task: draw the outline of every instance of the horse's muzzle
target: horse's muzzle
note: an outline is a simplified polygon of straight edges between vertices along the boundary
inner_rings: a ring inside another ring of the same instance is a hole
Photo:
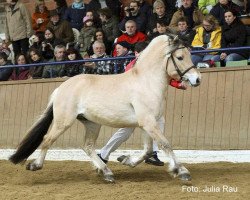
[[[191,87],[196,87],[200,85],[201,81],[201,78],[198,77],[196,80],[196,83],[192,84],[193,83],[189,83],[193,86]]]

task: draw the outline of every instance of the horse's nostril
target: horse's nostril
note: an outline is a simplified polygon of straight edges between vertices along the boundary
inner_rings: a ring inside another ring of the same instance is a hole
[[[196,84],[200,84],[201,81],[199,77],[198,79],[197,77]]]

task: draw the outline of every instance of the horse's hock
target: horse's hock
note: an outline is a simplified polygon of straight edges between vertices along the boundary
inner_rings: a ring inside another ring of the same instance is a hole
[[[167,101],[165,118],[166,120],[165,135],[171,143],[174,149],[250,149],[250,95],[249,91],[250,85],[250,66],[247,67],[202,69],[202,83],[200,87],[194,88],[189,87],[187,91],[178,90],[169,86],[166,95]],[[0,82],[0,113],[1,117],[0,126],[0,148],[15,148],[23,137],[26,131],[32,124],[46,107],[50,93],[66,79],[48,79]],[[83,127],[79,122],[75,122],[73,126],[57,140],[53,146],[55,148],[77,148],[82,147],[84,138]],[[141,149],[143,144],[143,138],[138,128],[129,140],[120,147],[123,149]],[[114,128],[106,127],[102,127],[97,143],[97,148],[102,147],[116,130]]]

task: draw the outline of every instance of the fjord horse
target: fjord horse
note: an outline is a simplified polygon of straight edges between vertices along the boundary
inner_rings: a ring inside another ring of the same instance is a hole
[[[86,130],[85,137],[84,150],[91,159],[94,165],[99,171],[103,173],[104,179],[109,182],[113,182],[114,180],[112,171],[106,165],[97,155],[95,151],[95,143],[98,136],[101,125],[105,125],[113,127],[140,127],[148,134],[145,151],[133,164],[127,162],[130,160],[126,158],[121,159],[124,163],[133,166],[137,165],[145,159],[152,151],[151,143],[153,138],[157,142],[159,146],[170,158],[169,171],[173,176],[177,176],[183,180],[191,180],[190,172],[176,159],[174,154],[168,141],[163,134],[159,127],[158,121],[163,115],[165,103],[165,92],[170,78],[187,82],[192,86],[199,86],[201,79],[201,75],[194,66],[190,58],[190,52],[175,35],[162,35],[152,40],[146,49],[140,55],[133,69],[125,73],[116,75],[86,75],[84,74],[73,77],[61,84],[52,94],[46,109],[41,116],[28,131],[26,135],[19,145],[15,153],[10,157],[10,161],[16,164],[25,161],[40,145],[41,151],[38,158],[28,164],[25,169],[34,171],[42,168],[47,151],[60,135],[66,131],[73,123],[77,118],[85,126]],[[51,130],[47,132],[53,120],[53,124]]]

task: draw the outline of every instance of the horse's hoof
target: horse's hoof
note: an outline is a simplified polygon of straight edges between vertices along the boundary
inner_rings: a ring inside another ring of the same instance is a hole
[[[26,167],[26,170],[35,171],[39,170],[43,167],[39,167],[34,164],[34,163],[28,163]]]
[[[113,175],[104,175],[104,180],[108,183],[115,183],[115,179],[114,179]]]
[[[127,156],[123,155],[119,157],[118,156],[117,160],[122,163],[124,160],[125,158],[126,160]]]
[[[182,181],[191,181],[191,175],[187,173],[183,173],[183,174],[178,175],[178,178]]]

